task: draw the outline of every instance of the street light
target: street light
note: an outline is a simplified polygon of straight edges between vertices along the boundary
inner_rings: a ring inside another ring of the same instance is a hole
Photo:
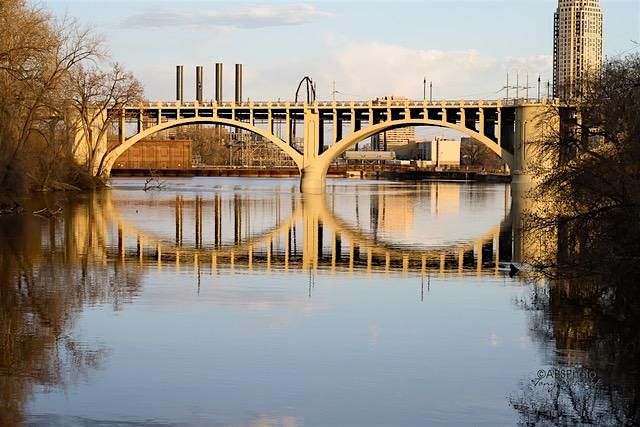
[[[539,74],[538,76],[538,81],[537,79],[538,84],[537,89],[538,89],[537,96],[538,103],[540,103],[540,94],[541,78]]]
[[[423,80],[423,101],[426,101],[426,75]]]
[[[433,101],[433,83],[431,80],[429,83],[429,100],[431,104]],[[426,84],[427,86],[426,75],[423,79],[423,100],[426,101]]]

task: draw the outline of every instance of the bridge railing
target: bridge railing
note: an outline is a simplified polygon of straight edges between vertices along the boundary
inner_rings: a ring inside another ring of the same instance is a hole
[[[299,109],[312,107],[329,108],[335,107],[340,108],[369,108],[373,107],[404,108],[414,108],[461,107],[487,107],[514,106],[530,104],[547,104],[554,101],[545,97],[539,100],[535,99],[517,98],[490,100],[436,100],[432,101],[420,100],[389,100],[385,99],[342,101],[316,101],[313,105],[305,102],[294,102],[283,100],[249,101],[238,104],[231,102],[225,102],[218,104],[214,100],[201,102],[195,101],[148,101],[125,107],[127,109],[187,108],[191,109],[206,108],[231,109],[280,108],[292,108]]]

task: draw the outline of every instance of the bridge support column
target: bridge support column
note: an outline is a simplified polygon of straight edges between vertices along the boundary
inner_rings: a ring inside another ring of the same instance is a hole
[[[514,156],[513,173],[527,174],[533,163],[537,163],[541,158],[544,153],[538,153],[537,142],[544,137],[542,130],[543,129],[541,113],[544,113],[544,107],[536,106],[518,106],[515,111],[515,123],[513,147]]]
[[[527,194],[535,184],[535,178],[530,169],[544,160],[545,153],[540,152],[539,140],[544,138],[543,132],[542,115],[545,107],[524,105],[516,107],[514,117],[513,148],[512,180],[511,184],[512,208],[515,212],[514,223],[515,234],[519,235],[521,215],[526,209],[521,204],[528,205]],[[518,249],[513,258],[518,258]]]
[[[329,166],[320,158],[321,145],[322,146],[320,127],[321,123],[319,114],[310,110],[306,110],[304,118],[304,144],[303,163],[300,171],[301,175],[300,188],[301,192],[305,193],[318,194],[323,193],[325,189],[326,175]]]
[[[300,171],[301,175],[300,180],[300,190],[302,193],[319,194],[323,193],[325,189],[327,169],[318,160],[315,164],[305,167]]]
[[[107,117],[107,110],[99,111],[94,110],[89,113],[91,117],[97,115],[89,128],[85,128],[79,116],[73,117],[74,121],[74,138],[72,150],[73,157],[77,164],[82,165],[87,165],[94,176],[97,175],[100,161],[104,157],[107,152],[107,133],[104,129],[106,125]]]

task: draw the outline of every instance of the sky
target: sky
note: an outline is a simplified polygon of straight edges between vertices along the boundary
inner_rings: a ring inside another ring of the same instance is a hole
[[[172,100],[175,96],[175,65],[185,66],[185,100],[195,99],[195,65],[204,65],[204,99],[214,98],[214,63],[224,62],[224,99],[233,100],[234,63],[243,63],[243,97],[257,100],[293,99],[299,81],[305,76],[311,77],[316,84],[319,101],[332,99],[334,80],[337,100],[368,99],[390,95],[422,100],[424,79],[433,83],[433,99],[496,99],[504,96],[505,76],[510,73],[510,85],[515,85],[516,74],[523,89],[529,76],[530,97],[537,97],[537,76],[542,80],[542,96],[546,95],[546,81],[552,79],[553,14],[558,0],[514,0],[492,1],[481,0],[381,1],[329,1],[307,2],[259,1],[252,2],[135,0],[125,1],[45,0],[38,3],[58,16],[69,15],[102,35],[113,59],[134,73],[143,82],[146,97],[151,100]],[[605,19],[604,55],[612,57],[640,50],[640,0],[600,0]]]

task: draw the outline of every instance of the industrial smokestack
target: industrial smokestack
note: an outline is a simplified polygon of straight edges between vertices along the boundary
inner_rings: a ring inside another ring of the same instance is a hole
[[[196,100],[200,103],[202,103],[203,99],[203,67],[201,66],[196,66]]]
[[[235,67],[235,100],[236,104],[238,104],[242,103],[242,64],[236,64]]]
[[[183,66],[181,65],[177,65],[176,68],[176,100],[182,102],[183,100]]]
[[[217,104],[221,104],[223,99],[222,91],[223,81],[223,77],[222,73],[223,69],[223,63],[215,63],[215,97]]]

